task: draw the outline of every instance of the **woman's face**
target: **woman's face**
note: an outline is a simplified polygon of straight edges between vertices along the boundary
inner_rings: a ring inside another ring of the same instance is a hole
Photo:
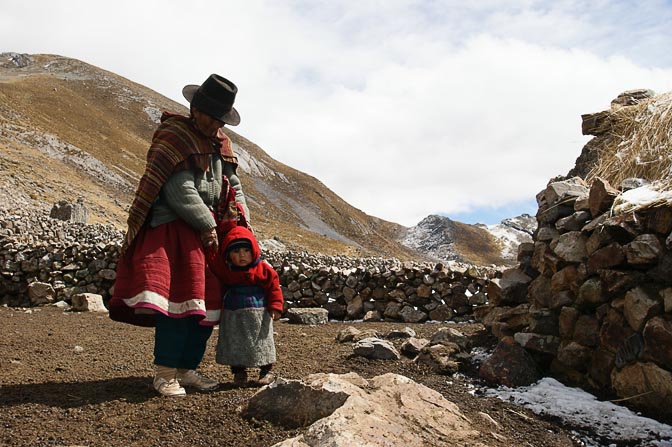
[[[196,126],[200,131],[200,132],[209,137],[213,137],[217,135],[217,131],[224,126],[224,122],[216,119],[206,114],[201,112],[197,109],[193,107],[192,112]]]

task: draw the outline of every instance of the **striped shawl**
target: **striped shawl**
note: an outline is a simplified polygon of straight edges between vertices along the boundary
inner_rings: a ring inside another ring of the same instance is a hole
[[[121,250],[122,254],[127,250],[144,224],[152,205],[158,196],[160,189],[171,174],[182,170],[198,168],[205,171],[209,165],[209,159],[212,154],[219,153],[225,162],[237,164],[237,159],[233,151],[230,139],[220,130],[215,138],[208,138],[200,133],[189,118],[185,116],[164,112],[161,118],[161,122],[153,136],[152,143],[148,151],[145,171],[141,178],[129,211],[128,226]]]

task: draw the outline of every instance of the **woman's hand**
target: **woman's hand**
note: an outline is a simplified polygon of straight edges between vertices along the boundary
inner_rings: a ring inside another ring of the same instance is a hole
[[[273,321],[276,321],[280,319],[281,315],[281,314],[279,311],[275,310],[269,310],[270,313],[272,317]]]
[[[212,229],[205,231],[201,233],[201,241],[206,251],[212,252],[216,252],[218,247],[218,239],[217,235],[216,228],[212,228]]]

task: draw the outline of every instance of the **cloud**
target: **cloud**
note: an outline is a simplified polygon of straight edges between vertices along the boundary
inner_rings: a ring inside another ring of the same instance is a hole
[[[528,204],[553,176],[569,172],[588,138],[581,135],[581,114],[602,111],[622,91],[639,87],[669,92],[672,85],[672,36],[667,30],[672,14],[672,6],[662,0],[637,2],[602,0],[589,3],[576,0],[543,1],[535,0],[462,2],[406,0],[368,1],[326,0],[276,1],[252,0],[222,3],[210,0],[133,2],[122,0],[106,5],[75,0],[63,2],[11,0],[0,5],[1,51],[48,52],[78,58],[126,77],[185,104],[180,91],[184,84],[201,82],[211,73],[221,73],[238,84],[240,91],[236,106],[243,118],[236,131],[256,143],[277,160],[318,178],[346,201],[369,214],[410,226],[432,213],[478,215],[478,210],[507,209],[507,204]]]
[[[349,202],[370,214],[411,226],[432,212],[455,213],[533,197],[551,177],[569,172],[588,138],[581,135],[581,114],[607,109],[611,100],[623,90],[644,87],[669,87],[671,70],[645,70],[622,58],[605,59],[583,50],[545,47],[516,40],[481,35],[474,37],[457,50],[448,45],[440,49],[435,43],[426,54],[415,54],[418,64],[412,65],[391,61],[362,72],[357,86],[338,85],[314,98],[299,98],[290,116],[275,116],[269,136],[258,138],[269,142],[265,149],[286,163],[317,176]],[[254,120],[257,133],[265,133],[265,123]],[[417,46],[416,53],[423,53],[423,48]],[[373,54],[372,59],[385,60]]]

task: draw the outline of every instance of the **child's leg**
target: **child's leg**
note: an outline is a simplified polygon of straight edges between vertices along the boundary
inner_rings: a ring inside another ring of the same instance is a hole
[[[231,366],[231,371],[234,376],[233,382],[235,386],[242,386],[246,385],[248,380],[247,373],[247,368],[243,366]]]

